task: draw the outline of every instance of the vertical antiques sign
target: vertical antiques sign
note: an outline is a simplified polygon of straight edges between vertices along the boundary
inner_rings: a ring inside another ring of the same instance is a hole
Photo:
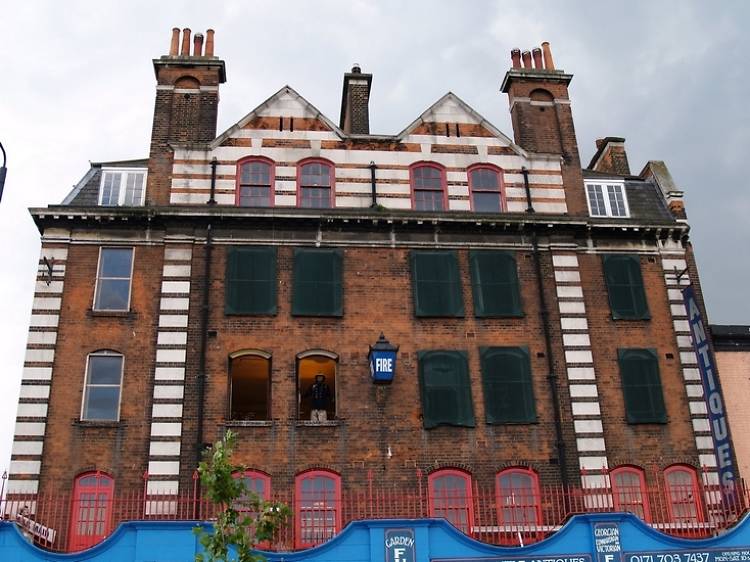
[[[696,300],[693,288],[689,285],[682,290],[683,298],[689,321],[693,345],[701,377],[717,463],[720,482],[727,492],[733,487],[736,476],[732,456],[730,435],[722,393],[717,381],[715,369],[715,361],[709,345],[706,331],[702,316]]]

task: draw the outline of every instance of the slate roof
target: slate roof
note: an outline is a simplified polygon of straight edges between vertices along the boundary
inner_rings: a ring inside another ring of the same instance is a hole
[[[669,210],[659,187],[651,181],[645,180],[637,176],[622,176],[615,174],[594,171],[587,169],[583,169],[583,176],[585,180],[608,179],[624,180],[626,195],[631,218],[645,222],[674,220],[674,217]]]
[[[90,168],[70,193],[66,197],[62,203],[63,205],[78,206],[97,206],[99,198],[99,187],[101,182],[102,168],[148,168],[148,158],[141,159],[92,163]]]

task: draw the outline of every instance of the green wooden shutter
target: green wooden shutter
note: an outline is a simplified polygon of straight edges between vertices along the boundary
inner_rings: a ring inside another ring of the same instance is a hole
[[[343,312],[342,297],[342,251],[334,249],[310,249],[296,248],[294,252],[292,308],[292,314],[302,316],[342,316]]]
[[[474,427],[475,423],[466,353],[459,351],[441,351],[420,351],[418,356],[424,427],[429,429],[441,425],[446,425]]]
[[[605,255],[603,259],[605,277],[613,319],[646,319],[650,318],[641,272],[640,261],[637,256],[629,255]]]
[[[451,251],[412,251],[411,256],[411,262],[414,304],[416,316],[429,317],[462,317],[464,312],[459,269],[456,253]]]
[[[491,347],[480,349],[480,355],[484,395],[486,421],[490,424],[501,423],[534,423],[537,419],[531,374],[529,354],[527,348],[515,347]]]
[[[472,281],[472,290],[475,316],[480,317],[521,316],[522,311],[516,261],[512,253],[497,251],[470,251],[470,262]]]
[[[227,251],[225,285],[225,313],[230,314],[276,314],[277,310],[276,295],[276,247],[229,247]]]
[[[660,378],[656,351],[652,349],[619,349],[618,354],[627,420],[630,423],[667,423],[666,412]]]

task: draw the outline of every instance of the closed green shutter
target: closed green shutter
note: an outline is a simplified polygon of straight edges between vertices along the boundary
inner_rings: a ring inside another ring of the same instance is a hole
[[[225,285],[225,313],[230,314],[273,314],[277,313],[276,292],[276,247],[229,247],[227,251]]]
[[[464,313],[460,276],[456,253],[451,251],[412,251],[411,256],[411,263],[415,312],[416,316],[429,317],[462,317]]]
[[[474,427],[475,423],[466,353],[459,351],[426,351],[418,353],[419,373],[423,412],[423,424],[425,428],[432,428],[441,425],[446,425]]]
[[[529,354],[527,348],[515,347],[491,347],[480,349],[480,356],[482,372],[486,421],[490,424],[509,423],[534,423],[537,419],[531,374]]]
[[[637,256],[627,255],[605,255],[603,259],[605,277],[613,319],[646,319],[650,318],[641,272],[640,261]]]
[[[652,349],[619,349],[618,354],[627,421],[631,423],[666,423],[667,419],[660,378],[656,351]]]
[[[516,262],[512,253],[499,251],[470,251],[470,260],[472,283],[472,290],[475,316],[480,317],[521,316],[522,311]]]
[[[292,314],[302,316],[342,316],[343,312],[342,299],[342,251],[334,249],[305,249],[299,248],[294,250]]]

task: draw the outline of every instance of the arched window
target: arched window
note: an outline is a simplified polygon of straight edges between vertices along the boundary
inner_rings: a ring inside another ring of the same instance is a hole
[[[442,517],[463,532],[469,534],[473,525],[473,509],[471,483],[471,476],[465,472],[453,469],[441,469],[430,474],[428,478],[429,498],[429,512],[431,517]]]
[[[665,470],[664,476],[668,502],[668,509],[671,521],[678,523],[694,523],[701,522],[703,518],[698,482],[696,472],[692,467],[681,465],[673,465]]]
[[[102,541],[110,532],[112,525],[111,517],[114,488],[114,481],[109,475],[99,472],[90,472],[79,475],[74,483],[71,505],[71,513],[69,551],[78,551],[86,549]]]
[[[615,510],[632,513],[647,522],[651,522],[651,517],[645,479],[643,470],[637,467],[631,466],[620,466],[610,472],[610,479]]]
[[[119,416],[123,366],[123,356],[116,352],[108,350],[101,350],[90,354],[87,360],[81,416],[81,420],[94,421],[119,421]]]
[[[311,350],[297,355],[298,409],[299,419],[315,422],[324,422],[336,419],[336,381],[337,361],[338,357],[334,354],[323,350]]]
[[[520,532],[532,533],[536,531],[536,527],[541,523],[541,500],[538,476],[534,471],[524,468],[511,468],[499,472],[496,477],[496,487],[498,520],[502,530],[509,531],[514,535]],[[509,540],[513,541],[517,537],[511,536]]]
[[[239,207],[273,207],[275,170],[274,163],[270,160],[258,157],[252,157],[238,162],[236,202]]]
[[[260,500],[269,501],[271,497],[271,480],[269,474],[255,470],[245,470],[247,471],[234,473],[233,476],[236,479],[242,479],[248,491],[254,493]],[[242,513],[254,513],[252,502],[246,495],[239,498],[235,504],[235,509]]]
[[[298,166],[297,179],[298,206],[304,208],[331,208],[333,204],[332,188],[334,180],[334,170],[333,166],[330,162],[319,159],[302,161]]]
[[[447,206],[446,198],[445,194],[446,190],[446,182],[445,169],[441,166],[435,163],[421,163],[411,167],[410,172],[414,204],[414,210],[433,211],[439,211],[444,210]]]
[[[310,547],[324,542],[333,537],[341,529],[341,487],[340,476],[330,471],[320,470],[313,470],[297,475],[295,485],[295,494],[296,544],[298,548]]]
[[[488,164],[480,164],[471,167],[468,171],[468,181],[471,194],[471,203],[473,212],[484,212],[495,213],[504,211],[502,183],[502,173],[500,169]]]
[[[230,420],[270,420],[270,398],[271,354],[258,350],[245,350],[230,354],[229,402]]]

